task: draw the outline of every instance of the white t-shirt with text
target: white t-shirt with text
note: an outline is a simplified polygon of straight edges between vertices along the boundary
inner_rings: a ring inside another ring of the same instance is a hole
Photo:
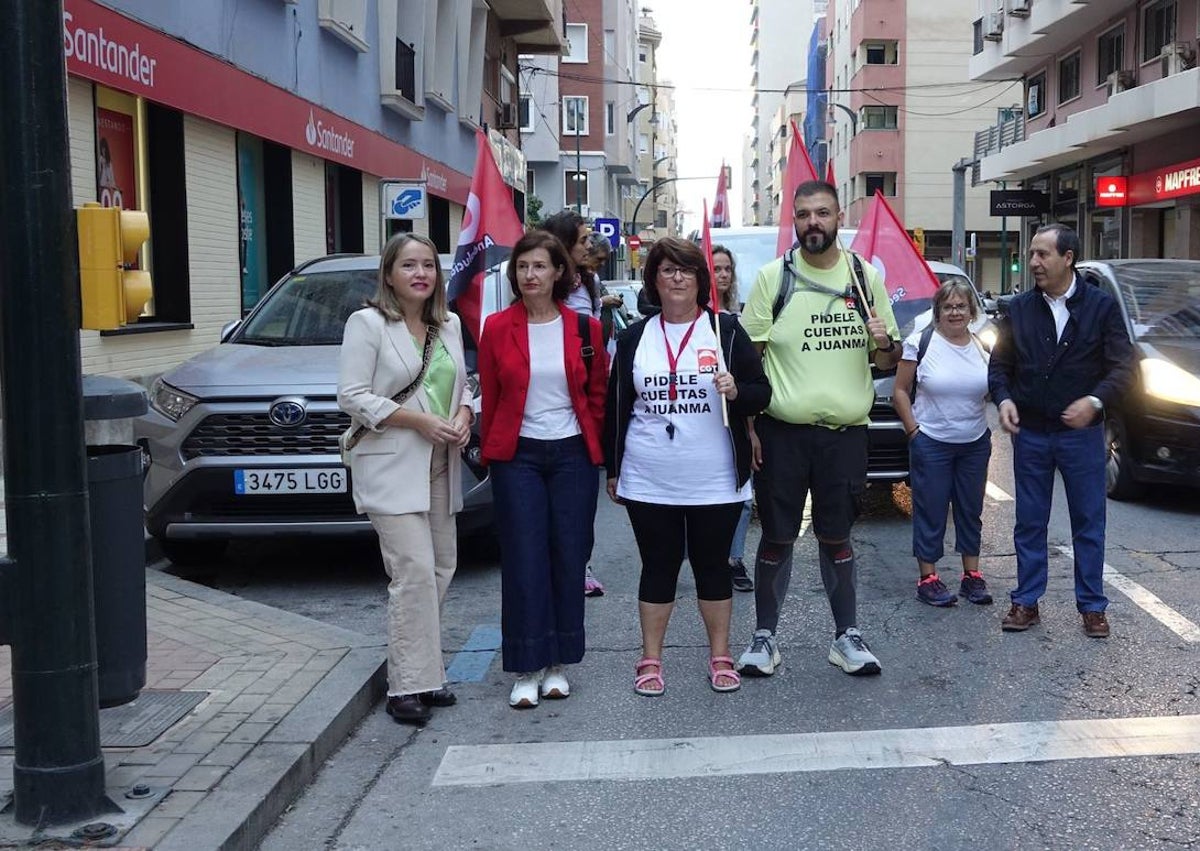
[[[919,385],[913,405],[913,415],[923,434],[945,443],[969,443],[981,437],[987,429],[986,402],[988,391],[988,365],[986,355],[976,340],[970,338],[964,345],[955,345],[935,331],[932,335],[926,352],[917,367],[916,376]],[[916,362],[921,332],[917,331],[904,341],[902,359]]]

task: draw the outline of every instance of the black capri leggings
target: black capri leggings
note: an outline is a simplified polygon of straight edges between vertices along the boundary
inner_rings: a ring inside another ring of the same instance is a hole
[[[732,595],[732,576],[728,561],[730,546],[742,509],[743,502],[709,505],[665,505],[626,500],[626,507],[642,559],[642,568],[639,587],[639,600],[646,603],[663,604],[674,603],[678,578],[685,550],[694,574],[698,599],[713,601],[730,599]]]

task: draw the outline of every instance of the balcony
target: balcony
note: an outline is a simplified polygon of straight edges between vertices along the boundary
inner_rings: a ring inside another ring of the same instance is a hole
[[[1166,138],[1188,126],[1194,126],[1196,111],[1200,109],[1200,68],[1193,68],[1110,96],[1104,105],[1072,114],[1066,121],[1031,134],[1024,140],[1014,139],[1014,143],[984,157],[980,164],[980,178],[985,181],[1028,179],[1082,160],[1159,137]]]
[[[1127,13],[1132,5],[1128,0],[1039,0],[1029,3],[1018,0],[985,0],[980,5],[987,10],[976,23],[975,53],[969,60],[968,75],[971,80],[1004,80],[1020,77],[1046,62],[1046,58],[1079,41],[1081,36],[1104,24],[1112,18]]]
[[[531,54],[562,54],[565,47],[563,39],[563,0],[489,0],[489,4],[499,23],[499,35],[503,38],[513,38],[520,53]]]

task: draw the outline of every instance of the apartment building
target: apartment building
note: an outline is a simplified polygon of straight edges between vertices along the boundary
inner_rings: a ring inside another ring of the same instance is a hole
[[[1022,221],[1022,249],[1037,224],[1062,221],[1079,230],[1086,258],[1143,257],[1200,258],[1200,70],[1196,66],[1200,13],[1194,0],[1106,0],[1084,4],[1057,0],[983,0],[972,23],[974,51],[969,66],[972,80],[1021,79],[1022,91],[1018,107],[979,131],[979,178],[1037,191],[1042,211]]]
[[[443,251],[453,251],[469,190],[477,127],[488,126],[494,149],[523,211],[525,169],[516,138],[516,54],[561,51],[562,0],[305,0],[241,3],[233,16],[224,4],[156,2],[152,0],[65,0],[63,41],[67,70],[73,200],[147,211],[152,232],[143,261],[151,272],[154,296],[138,321],[114,331],[81,331],[83,371],[146,379],[216,343],[221,326],[243,315],[277,278],[299,261],[332,252],[373,252],[394,229],[427,233]],[[380,186],[381,179],[422,181],[427,190],[427,216],[418,220],[384,219]]]

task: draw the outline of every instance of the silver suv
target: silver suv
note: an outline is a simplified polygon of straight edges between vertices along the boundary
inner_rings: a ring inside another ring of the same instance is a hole
[[[305,263],[280,280],[244,320],[227,325],[217,346],[194,357],[160,377],[151,388],[151,410],[135,424],[136,435],[151,459],[144,489],[146,525],[169,559],[182,565],[218,558],[230,539],[267,536],[371,534],[369,519],[355,512],[347,468],[341,465],[336,438],[350,423],[335,403],[339,354],[345,320],[375,292],[379,261],[378,256],[332,256]],[[460,535],[489,529],[492,521],[490,480],[480,462],[477,434],[463,452],[464,511],[458,518]]]

